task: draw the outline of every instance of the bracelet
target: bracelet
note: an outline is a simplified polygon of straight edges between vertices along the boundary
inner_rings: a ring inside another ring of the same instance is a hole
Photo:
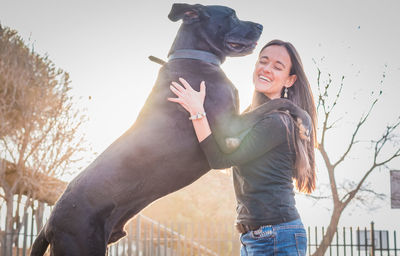
[[[200,113],[199,111],[198,113],[189,117],[189,120],[198,120],[204,118],[206,116],[206,112]]]

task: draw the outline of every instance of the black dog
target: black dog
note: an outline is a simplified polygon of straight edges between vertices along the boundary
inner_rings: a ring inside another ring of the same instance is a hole
[[[136,121],[130,129],[111,145],[90,165],[71,182],[56,204],[48,221],[35,241],[31,255],[42,255],[50,243],[51,255],[83,256],[88,255],[105,255],[108,244],[115,242],[127,234],[123,229],[126,222],[150,203],[159,198],[190,184],[210,170],[208,163],[199,146],[192,125],[185,110],[177,104],[168,102],[167,98],[173,96],[169,88],[171,81],[177,81],[181,76],[198,88],[201,81],[205,80],[207,87],[207,95],[204,107],[213,132],[223,150],[227,152],[233,149],[225,145],[225,139],[246,130],[251,127],[269,111],[279,108],[289,110],[293,115],[302,118],[309,128],[310,120],[306,114],[286,100],[274,100],[243,116],[238,116],[238,102],[237,91],[219,67],[219,63],[223,62],[226,56],[242,56],[252,52],[262,31],[262,26],[256,23],[240,21],[233,10],[227,7],[180,4],[174,4],[168,17],[173,21],[184,20],[169,53],[170,60],[160,70],[159,75],[154,87]]]

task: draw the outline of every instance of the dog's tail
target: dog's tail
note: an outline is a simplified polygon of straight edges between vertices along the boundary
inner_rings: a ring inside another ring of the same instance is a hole
[[[43,227],[38,236],[35,240],[33,244],[30,256],[43,256],[46,251],[49,244],[45,236],[45,227],[44,229]]]

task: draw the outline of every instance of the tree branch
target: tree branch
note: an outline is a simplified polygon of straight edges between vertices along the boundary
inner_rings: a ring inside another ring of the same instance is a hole
[[[356,137],[361,127],[365,122],[369,116],[376,103],[378,100],[379,99],[375,99],[373,103],[371,104],[370,108],[366,114],[360,118],[360,119],[353,133],[349,144],[346,150],[343,154],[333,165],[336,168],[340,163],[344,161],[344,160],[351,150],[354,144],[355,140]]]

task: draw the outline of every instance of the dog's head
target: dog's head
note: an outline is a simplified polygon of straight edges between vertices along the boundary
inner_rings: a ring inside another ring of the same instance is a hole
[[[177,21],[182,19],[183,23],[176,39],[172,50],[177,49],[187,48],[210,51],[223,58],[226,56],[243,56],[252,53],[262,32],[262,25],[247,21],[242,21],[238,19],[234,10],[224,6],[205,6],[198,4],[193,5],[187,4],[173,4],[172,8],[168,16],[170,20]]]

